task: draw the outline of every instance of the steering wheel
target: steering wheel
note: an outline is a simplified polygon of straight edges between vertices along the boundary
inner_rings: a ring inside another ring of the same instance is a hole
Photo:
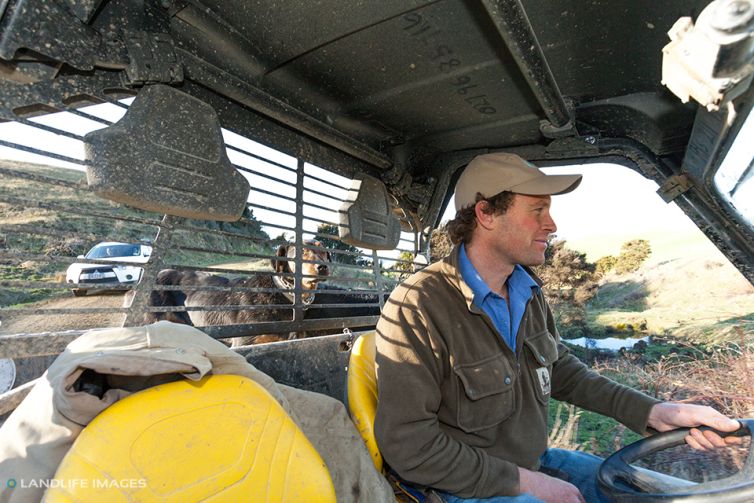
[[[696,483],[668,476],[630,465],[637,460],[659,451],[683,444],[690,428],[683,428],[654,435],[631,444],[614,453],[603,462],[598,473],[598,484],[601,491],[614,503],[667,503],[672,502],[695,503],[707,502],[722,503],[754,503],[754,445],[750,445],[747,458],[742,469],[734,475],[726,478],[702,483]],[[754,429],[754,419],[738,419],[742,426],[734,432],[717,432],[721,437],[732,436],[751,436]],[[707,427],[700,427],[702,431],[712,429]]]

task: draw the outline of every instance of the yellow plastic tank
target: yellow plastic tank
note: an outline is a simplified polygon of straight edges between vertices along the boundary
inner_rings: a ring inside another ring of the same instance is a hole
[[[312,445],[275,399],[258,384],[244,377],[218,374],[195,382],[184,380],[144,390],[114,404],[94,419],[83,431],[59,466],[53,486],[47,491],[45,500],[50,502],[93,501],[188,502],[193,501],[232,502],[243,501],[266,502],[336,502],[335,492],[327,467]]]

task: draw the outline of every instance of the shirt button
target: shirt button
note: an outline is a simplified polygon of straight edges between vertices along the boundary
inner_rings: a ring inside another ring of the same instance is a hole
[[[504,382],[506,385],[510,385],[511,381],[511,378],[508,376],[506,376],[504,380]]]

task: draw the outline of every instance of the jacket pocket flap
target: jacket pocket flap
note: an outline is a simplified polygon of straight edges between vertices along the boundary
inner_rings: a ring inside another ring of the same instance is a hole
[[[512,390],[515,382],[516,376],[502,353],[491,358],[468,364],[461,364],[454,367],[454,371],[462,383],[466,395],[473,401],[489,396]]]
[[[553,337],[546,331],[535,335],[529,338],[524,341],[525,345],[529,348],[538,364],[542,366],[548,366],[553,364],[558,358],[558,352],[557,345]]]

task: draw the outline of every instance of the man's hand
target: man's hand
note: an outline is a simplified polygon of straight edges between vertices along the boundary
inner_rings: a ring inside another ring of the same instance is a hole
[[[559,479],[537,472],[532,471],[519,467],[520,487],[520,492],[529,494],[548,503],[585,503],[585,499],[574,485]]]
[[[699,450],[709,450],[719,447],[741,443],[741,438],[731,436],[723,438],[711,431],[703,432],[693,427],[700,426],[708,426],[720,431],[727,432],[735,431],[741,426],[738,421],[728,418],[711,407],[697,405],[668,402],[664,402],[655,405],[650,411],[648,422],[649,426],[661,432],[672,430],[681,427],[692,427],[685,440],[693,448]]]

